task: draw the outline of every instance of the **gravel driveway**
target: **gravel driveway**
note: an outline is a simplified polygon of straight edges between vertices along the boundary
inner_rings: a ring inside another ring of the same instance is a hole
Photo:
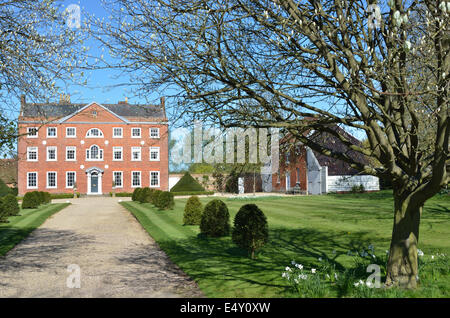
[[[0,297],[202,297],[203,295],[195,283],[171,262],[131,214],[118,204],[119,198],[99,197],[71,199],[72,204],[48,219],[26,239],[0,259]],[[76,288],[76,271],[68,271],[68,266],[75,263],[80,268],[80,288]],[[73,288],[66,287],[68,279],[70,284]],[[54,200],[62,202],[67,200]]]

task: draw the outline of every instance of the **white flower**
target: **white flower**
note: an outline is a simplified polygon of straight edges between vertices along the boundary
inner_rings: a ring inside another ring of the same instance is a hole
[[[432,254],[431,259],[434,259],[434,255],[433,256]]]
[[[293,260],[292,259],[291,264],[295,266],[296,264],[297,263]]]
[[[305,274],[301,274],[297,277],[304,280],[308,279],[307,278],[307,275]]]
[[[291,271],[291,269],[288,265],[285,269],[287,271]]]
[[[335,273],[334,274],[335,279],[338,279],[338,275],[339,274]]]
[[[316,269],[312,268],[311,271],[313,274],[316,273]]]
[[[422,257],[423,256],[424,256],[423,250],[422,252],[419,248],[418,250],[418,256]]]
[[[369,281],[367,283],[366,281],[366,286],[370,288],[374,287],[373,286],[373,283]]]
[[[322,259],[320,256],[318,259],[321,263]]]
[[[301,270],[303,269],[303,265],[300,264],[296,264],[296,267]]]

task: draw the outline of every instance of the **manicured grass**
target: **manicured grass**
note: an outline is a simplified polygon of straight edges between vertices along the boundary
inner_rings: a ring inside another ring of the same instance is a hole
[[[42,205],[35,209],[21,209],[21,210],[18,216],[8,217],[9,223],[0,223],[0,256],[5,254],[26,237],[35,229],[41,225],[47,218],[69,205],[69,203],[58,203],[54,204],[50,204]]]
[[[269,227],[269,242],[258,252],[256,260],[251,260],[246,253],[233,244],[230,237],[216,239],[199,237],[199,226],[186,226],[182,225],[184,205],[188,199],[176,199],[175,210],[159,211],[150,204],[141,204],[134,202],[122,202],[121,204],[132,212],[142,225],[176,264],[197,282],[199,286],[208,297],[299,297],[298,293],[281,275],[293,259],[307,268],[320,268],[319,258],[326,260],[338,271],[355,268],[355,257],[347,255],[349,251],[360,251],[372,244],[377,255],[385,255],[389,247],[393,221],[393,204],[391,191],[383,191],[379,193],[286,197],[265,197],[241,199],[223,199],[230,211],[230,224],[241,205],[248,203],[256,203],[267,216]],[[422,220],[419,247],[427,256],[439,252],[450,256],[450,196],[437,196],[427,202],[424,208]],[[435,273],[432,265],[421,266],[421,287],[417,290],[409,292],[391,293],[393,297],[450,297],[450,270],[446,261],[441,270]],[[353,297],[352,294],[344,295],[330,291],[328,297]],[[213,198],[201,198],[202,203],[205,204]]]

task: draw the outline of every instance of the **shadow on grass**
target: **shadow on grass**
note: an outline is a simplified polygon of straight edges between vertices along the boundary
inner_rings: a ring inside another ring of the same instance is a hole
[[[207,238],[200,236],[193,236],[184,240],[158,241],[160,246],[179,267],[197,282],[202,282],[201,286],[206,290],[208,296],[221,297],[221,291],[232,297],[248,297],[244,290],[254,288],[257,294],[250,296],[264,297],[268,291],[268,297],[285,296],[292,292],[292,288],[281,276],[286,266],[290,266],[292,259],[308,268],[315,268],[319,263],[319,258],[326,260],[338,270],[344,270],[346,266],[337,258],[349,251],[362,250],[370,244],[377,244],[384,240],[369,239],[368,232],[360,232],[351,234],[336,232],[331,233],[310,229],[297,229],[271,228],[269,242],[258,252],[256,260],[249,259],[247,252],[239,248],[232,242],[230,237],[214,238]],[[244,294],[233,294],[233,290],[241,290]],[[212,289],[212,294],[208,295],[208,288]]]

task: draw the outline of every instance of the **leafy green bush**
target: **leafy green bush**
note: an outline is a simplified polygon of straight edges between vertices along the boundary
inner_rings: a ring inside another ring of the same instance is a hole
[[[1,178],[0,180],[0,197],[2,197],[7,195],[11,193],[11,190],[5,183]]]
[[[201,233],[208,236],[217,237],[228,235],[230,231],[229,217],[230,217],[228,209],[226,205],[222,200],[214,199],[208,203],[205,207],[201,218],[200,229]]]
[[[10,193],[14,195],[15,196],[19,195],[18,194],[18,188],[16,187],[12,188],[10,188]]]
[[[137,201],[138,201],[141,203],[151,203],[152,201],[152,192],[155,190],[148,187],[144,187],[146,188],[142,188],[142,189],[137,197]]]
[[[205,189],[201,186],[199,182],[194,179],[187,171],[184,176],[171,188],[170,192],[184,192],[201,191],[205,191]]]
[[[45,198],[44,203],[46,204],[51,203],[52,199],[52,197],[50,193],[48,192],[44,192],[44,200]]]
[[[161,191],[161,192],[158,196],[156,201],[155,206],[161,210],[172,209],[173,209],[175,203],[174,202],[174,195],[171,193],[167,191]]]
[[[3,203],[3,198],[0,198],[0,223],[6,223],[8,222],[7,218],[9,215],[8,211],[4,208]]]
[[[36,208],[40,205],[41,199],[39,194],[38,191],[33,191],[31,192],[27,192],[24,196],[22,202],[22,209],[32,209]]]
[[[362,184],[358,185],[356,185],[352,186],[351,191],[351,193],[364,193],[365,191],[364,185]]]
[[[158,201],[159,195],[163,192],[160,190],[156,190],[151,193],[151,203],[156,206]]]
[[[197,196],[191,196],[187,201],[184,210],[183,223],[187,225],[200,225],[203,208],[202,204]]]
[[[138,201],[138,196],[142,189],[143,188],[136,188],[133,192],[132,197],[132,201]]]
[[[8,194],[1,199],[1,203],[0,204],[5,213],[9,216],[15,216],[19,214],[20,210],[20,208],[17,200],[15,196],[11,194]]]
[[[44,204],[46,200],[45,196],[45,192],[41,191],[37,191],[37,192],[39,196],[40,203],[38,204]]]
[[[234,226],[232,234],[232,239],[235,244],[251,253],[251,258],[253,259],[255,255],[255,251],[263,246],[268,240],[268,226],[266,217],[262,211],[254,204],[246,204],[240,208],[234,219]]]

